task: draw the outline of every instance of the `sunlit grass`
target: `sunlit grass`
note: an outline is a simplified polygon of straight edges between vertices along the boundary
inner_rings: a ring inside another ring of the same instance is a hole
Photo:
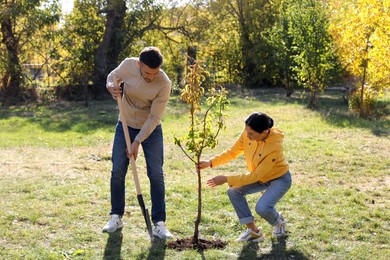
[[[49,106],[24,107],[20,108],[16,107],[11,107],[3,110],[0,114],[0,124],[1,132],[0,147],[22,146],[49,147],[67,147],[94,146],[104,144],[110,139],[118,117],[116,109],[116,105],[115,101],[107,100],[108,101],[92,103],[90,107],[85,107],[83,102],[62,102],[57,105]]]
[[[284,97],[283,91],[232,98],[225,129],[221,133],[218,146],[213,150],[205,150],[204,158],[217,154],[230,146],[243,128],[245,117],[254,111],[263,111],[274,117],[275,125],[285,131],[285,151],[293,177],[293,185],[291,189],[277,206],[288,220],[289,239],[282,241],[270,240],[272,228],[259,217],[255,218],[266,234],[266,240],[258,244],[242,244],[233,241],[243,229],[238,222],[226,193],[226,186],[210,189],[204,184],[209,177],[219,174],[238,174],[247,172],[242,158],[215,169],[207,169],[202,173],[203,197],[203,210],[200,232],[201,238],[225,240],[230,244],[223,250],[209,250],[202,253],[192,250],[179,252],[165,248],[163,240],[150,243],[136,197],[132,179],[128,175],[125,223],[122,233],[102,234],[101,229],[108,219],[111,146],[117,114],[115,101],[93,101],[87,109],[80,103],[61,103],[55,106],[40,106],[25,108],[8,108],[0,113],[0,202],[0,259],[253,259],[257,258],[270,259],[388,259],[390,255],[390,215],[389,136],[388,119],[384,117],[371,120],[357,118],[347,110],[338,96],[331,93],[321,101],[323,107],[313,111],[306,109],[306,103],[299,99],[297,94],[291,98]],[[184,105],[173,96],[163,121],[165,148],[165,171],[168,226],[177,239],[193,236],[197,204],[197,183],[194,166],[173,143],[173,136],[185,135],[188,124]],[[137,161],[138,170],[145,201],[150,210],[149,184],[146,175],[144,158],[142,153]],[[247,196],[252,208],[259,195]]]

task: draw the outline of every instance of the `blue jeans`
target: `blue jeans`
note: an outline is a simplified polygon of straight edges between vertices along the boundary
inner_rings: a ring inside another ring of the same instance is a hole
[[[226,191],[235,210],[241,224],[248,224],[253,222],[254,218],[249,207],[245,195],[250,194],[257,193],[265,190],[264,194],[261,197],[256,204],[255,209],[256,213],[262,217],[270,224],[273,226],[277,224],[277,220],[279,215],[275,208],[276,203],[285,195],[291,186],[292,182],[291,175],[288,170],[286,174],[278,178],[265,183],[258,182],[250,184],[235,188],[230,188]]]
[[[147,175],[150,181],[150,190],[152,206],[152,222],[155,223],[159,221],[166,221],[165,196],[165,188],[163,166],[163,159],[164,155],[163,150],[163,137],[161,125],[158,125],[148,138],[144,140],[141,144],[144,152],[147,169]],[[125,180],[129,164],[129,160],[126,153],[126,144],[122,124],[119,120],[116,127],[116,129],[112,153],[112,167],[110,184],[111,196],[111,210],[110,215],[115,214],[123,216],[125,207]],[[133,141],[140,130],[128,127],[131,141]]]

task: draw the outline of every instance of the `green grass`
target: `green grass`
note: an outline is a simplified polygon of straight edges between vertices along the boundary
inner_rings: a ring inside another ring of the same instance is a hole
[[[263,111],[273,116],[276,126],[285,131],[285,151],[293,177],[293,187],[276,207],[288,218],[289,239],[278,241],[270,239],[272,229],[260,217],[256,217],[257,223],[263,226],[267,240],[258,244],[242,244],[233,241],[243,229],[239,224],[226,194],[226,186],[210,189],[204,184],[209,177],[219,174],[239,174],[247,171],[242,158],[215,169],[208,169],[203,172],[203,210],[200,234],[205,239],[220,239],[229,243],[225,249],[200,252],[189,250],[180,252],[164,248],[165,242],[159,240],[151,243],[146,232],[131,177],[128,175],[125,226],[122,231],[110,235],[101,233],[101,229],[108,219],[110,204],[109,188],[111,147],[117,112],[115,100],[92,101],[88,108],[77,102],[48,105],[1,108],[0,125],[0,259],[261,259],[390,259],[390,160],[389,115],[387,111],[374,120],[361,119],[347,110],[340,93],[328,92],[320,96],[320,109],[306,110],[307,102],[297,93],[291,98],[286,98],[281,90],[262,90],[231,97],[231,103],[226,122],[227,129],[220,134],[218,147],[204,152],[204,159],[229,147],[242,130],[245,117],[253,111]],[[173,136],[183,136],[188,124],[185,106],[173,96],[163,120],[165,147],[165,162],[168,226],[176,238],[192,237],[196,215],[197,195],[195,168],[173,143]],[[141,152],[137,165],[146,204],[150,207],[149,184],[146,176],[144,159]],[[387,95],[380,103],[388,111],[390,102]],[[259,195],[248,196],[249,203],[253,207]]]
[[[86,107],[81,103],[58,102],[50,106],[34,105],[29,106],[5,108],[0,111],[0,120],[1,134],[0,147],[13,147],[18,146],[41,147],[50,147],[54,148],[63,147],[72,147],[91,146],[105,144],[109,143],[118,115],[115,102],[100,102],[93,103],[91,107]]]

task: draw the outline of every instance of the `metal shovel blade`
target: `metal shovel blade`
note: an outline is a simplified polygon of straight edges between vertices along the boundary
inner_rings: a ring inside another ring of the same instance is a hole
[[[144,202],[142,194],[138,194],[137,197],[138,201],[142,211],[142,213],[144,217],[147,229],[151,240],[153,241],[153,236],[152,227],[148,211],[148,208],[146,208]]]

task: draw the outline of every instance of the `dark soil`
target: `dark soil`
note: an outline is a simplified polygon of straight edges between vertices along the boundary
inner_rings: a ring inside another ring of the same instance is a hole
[[[189,237],[191,238],[177,239],[176,241],[172,241],[167,244],[167,248],[172,249],[174,249],[178,251],[182,251],[186,249],[194,249],[198,251],[202,251],[210,249],[224,249],[228,243],[220,240],[207,241],[209,240],[198,239],[198,241],[194,241],[193,237]]]

